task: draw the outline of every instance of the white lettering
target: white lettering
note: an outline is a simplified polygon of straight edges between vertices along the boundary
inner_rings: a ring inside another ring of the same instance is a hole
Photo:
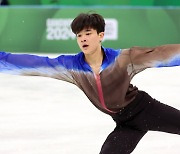
[[[111,18],[107,19],[109,18],[105,19],[106,26],[105,27],[105,32],[104,41],[107,40],[117,40],[118,38],[118,21],[115,19]]]
[[[46,24],[47,29],[46,30],[47,33],[46,38],[48,40],[64,40],[75,39],[76,37],[71,30],[70,25],[73,19],[65,18],[67,19],[47,19]],[[117,40],[118,38],[118,21],[116,19],[110,18],[106,18],[105,21],[106,24],[105,29],[105,34],[104,41],[107,40]]]
[[[70,26],[72,19],[47,19],[46,25],[47,27],[47,37],[46,35],[47,40],[62,40],[75,39],[75,35],[72,32]]]

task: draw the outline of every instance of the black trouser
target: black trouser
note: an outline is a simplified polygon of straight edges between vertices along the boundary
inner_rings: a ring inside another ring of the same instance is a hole
[[[140,91],[138,95],[135,100],[126,107],[116,114],[113,117],[117,125],[113,132],[108,136],[102,147],[100,154],[129,154],[133,151],[140,140],[147,132],[149,130],[166,132],[180,135],[180,111],[174,108],[167,105],[163,104],[156,100],[150,97],[147,93]]]

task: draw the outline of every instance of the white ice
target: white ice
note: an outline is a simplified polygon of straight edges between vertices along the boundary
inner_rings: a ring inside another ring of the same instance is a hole
[[[114,129],[115,125],[111,117],[99,111],[93,106],[82,92],[75,86],[65,82],[53,79],[40,77],[26,77],[11,75],[0,74],[0,154],[98,154],[103,143],[109,133]],[[141,89],[147,91],[152,96],[164,103],[180,109],[180,67],[175,67],[173,68],[147,69],[147,70],[137,75],[132,82]],[[139,143],[133,154],[180,154],[180,136],[161,132],[148,132]]]

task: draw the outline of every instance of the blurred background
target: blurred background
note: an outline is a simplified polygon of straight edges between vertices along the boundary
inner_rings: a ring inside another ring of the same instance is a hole
[[[107,47],[118,48],[128,48],[132,46],[154,46],[164,44],[168,44],[179,43],[180,39],[180,0],[104,0],[28,0],[0,0],[0,50],[14,52],[60,53],[76,53],[80,51],[76,43],[75,36],[71,31],[70,26],[71,21],[80,13],[90,11],[99,13],[106,19],[106,26],[105,37],[103,45]]]

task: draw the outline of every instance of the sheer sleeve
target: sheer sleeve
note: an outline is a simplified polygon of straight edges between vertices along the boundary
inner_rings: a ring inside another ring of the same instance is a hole
[[[15,54],[3,52],[0,52],[0,71],[1,73],[5,73],[19,75],[38,76],[49,77],[58,79],[66,81],[71,82],[73,83],[73,79],[71,73],[71,71],[73,67],[73,56],[70,56],[62,55],[56,58],[52,58],[34,55],[26,54]]]
[[[146,68],[165,67],[169,67],[180,66],[180,44],[168,44],[170,45],[165,45],[151,48],[135,47],[133,47],[129,49],[124,49],[123,53],[122,51],[122,56],[124,52],[124,56],[129,60],[127,60],[128,68],[128,73],[130,74],[131,78],[136,74],[146,69]],[[128,57],[130,58],[127,58]]]

